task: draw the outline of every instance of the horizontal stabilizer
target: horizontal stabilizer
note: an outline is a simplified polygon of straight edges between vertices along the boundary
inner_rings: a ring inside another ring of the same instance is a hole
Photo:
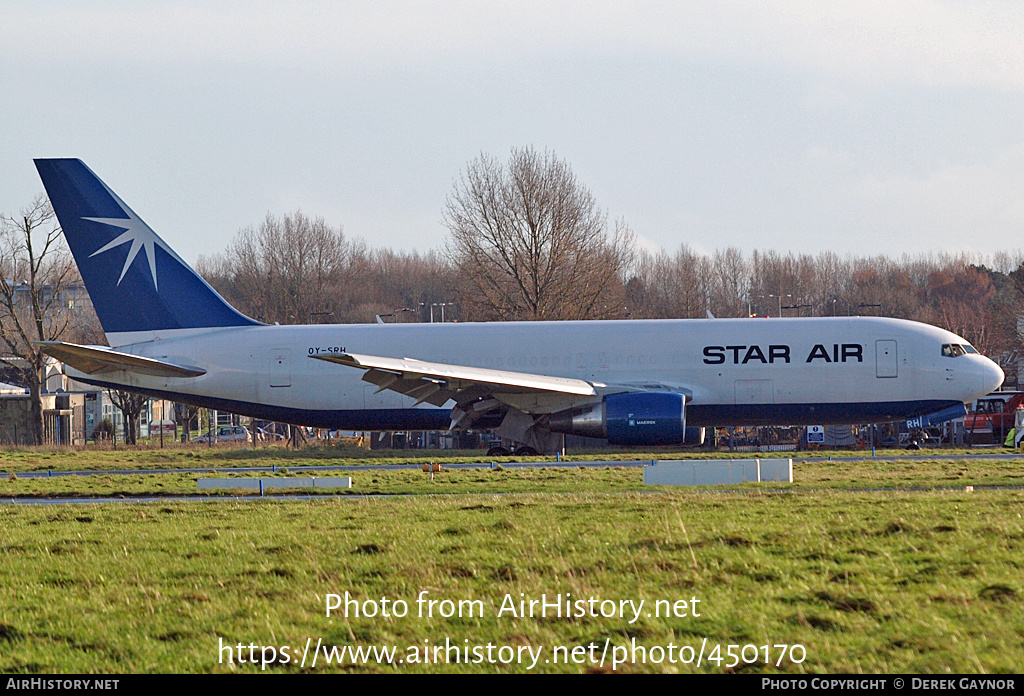
[[[98,346],[87,346],[63,342],[40,341],[35,343],[45,353],[86,374],[94,374],[113,371],[124,371],[154,376],[187,378],[200,376],[206,373],[204,369],[180,365],[147,357],[129,354]]]

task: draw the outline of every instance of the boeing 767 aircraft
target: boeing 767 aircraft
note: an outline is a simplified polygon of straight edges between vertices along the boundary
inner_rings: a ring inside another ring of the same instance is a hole
[[[66,363],[68,375],[80,381],[281,422],[343,430],[490,429],[526,450],[551,451],[562,433],[609,439],[612,444],[640,446],[681,443],[688,426],[839,424],[894,421],[956,408],[997,388],[1004,372],[959,336],[936,327],[909,321],[875,317],[279,326],[262,324],[236,311],[201,278],[156,233],[79,159],[41,159],[34,161],[95,307],[110,348],[50,341],[43,350]]]

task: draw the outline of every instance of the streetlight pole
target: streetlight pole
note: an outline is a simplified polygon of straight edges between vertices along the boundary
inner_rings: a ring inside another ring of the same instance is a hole
[[[441,317],[441,323],[445,323],[444,307],[454,305],[454,303],[446,303],[442,302],[436,303],[426,303],[423,302],[419,303],[421,307],[429,307],[430,311],[430,323],[434,323],[434,307],[440,307]],[[395,310],[398,311],[413,311],[404,309],[402,310]]]
[[[777,299],[778,307],[778,317],[782,318],[782,308],[783,310],[782,301],[782,297],[792,298],[792,294],[781,295],[781,293],[777,295],[771,294],[765,296],[770,298],[773,297]]]

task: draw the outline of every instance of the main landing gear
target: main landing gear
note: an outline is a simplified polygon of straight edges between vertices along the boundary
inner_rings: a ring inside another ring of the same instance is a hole
[[[510,456],[514,454],[516,456],[537,456],[539,453],[534,448],[527,446],[523,446],[518,448],[513,452],[503,447],[497,446],[499,447],[491,447],[487,452],[487,456],[491,457],[504,456]]]

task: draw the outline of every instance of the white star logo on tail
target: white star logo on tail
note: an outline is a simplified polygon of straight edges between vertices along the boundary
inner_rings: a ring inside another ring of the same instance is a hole
[[[129,217],[125,218],[111,218],[83,217],[83,219],[122,228],[126,231],[91,254],[89,258],[129,242],[131,246],[117,284],[118,286],[140,250],[144,248],[148,260],[149,268],[155,289],[158,290],[155,257],[155,246],[158,245],[170,254],[173,258],[177,258],[176,254],[161,240],[151,228],[118,198],[114,196],[118,204]]]

